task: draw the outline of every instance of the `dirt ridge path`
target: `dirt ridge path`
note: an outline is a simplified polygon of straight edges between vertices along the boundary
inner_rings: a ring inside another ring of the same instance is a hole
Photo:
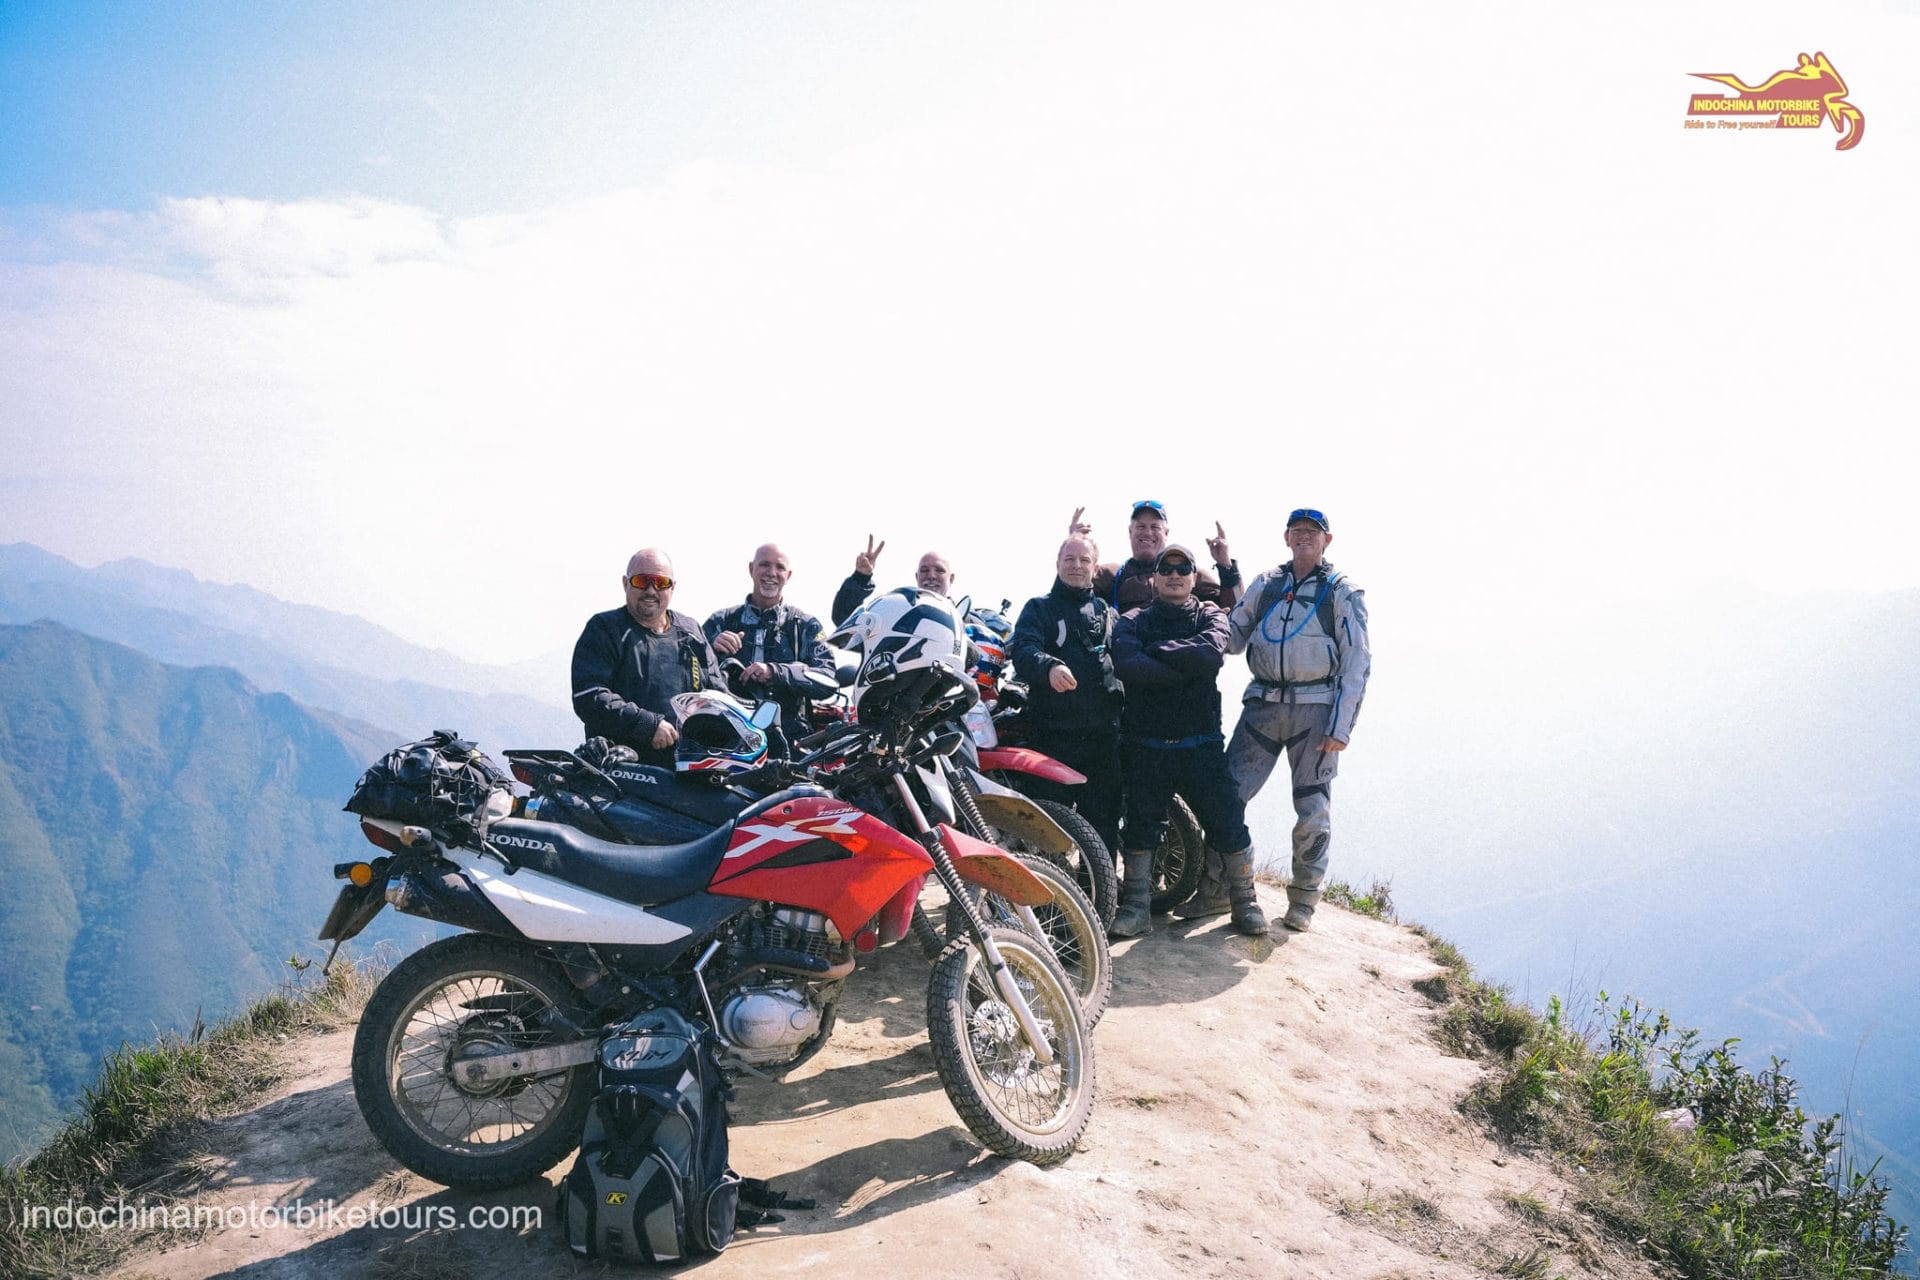
[[[786,1085],[744,1081],[734,1110],[733,1165],[820,1206],[741,1237],[725,1254],[685,1269],[710,1278],[809,1275],[855,1262],[918,1277],[1318,1277],[1653,1276],[1647,1265],[1603,1242],[1565,1181],[1543,1164],[1500,1148],[1457,1108],[1483,1067],[1443,1053],[1431,1033],[1440,1012],[1413,985],[1438,971],[1422,939],[1404,928],[1325,908],[1310,933],[1247,941],[1228,932],[1223,920],[1167,926],[1117,949],[1113,1004],[1097,1031],[1098,1106],[1081,1150],[1048,1171],[986,1155],[958,1119],[936,1077],[923,1026],[927,969],[911,943],[882,952],[852,978],[832,1043]],[[483,1197],[452,1192],[399,1171],[360,1119],[347,1078],[351,1030],[294,1042],[286,1082],[257,1107],[209,1126],[185,1198],[228,1208],[329,1202],[340,1217],[308,1226],[241,1223],[127,1258],[112,1275],[187,1280],[214,1277],[333,1280],[340,1276],[552,1277],[643,1272],[579,1263],[566,1251],[551,1211],[560,1165],[546,1181]],[[438,1228],[475,1212],[500,1219],[518,1208],[540,1226]],[[391,1225],[349,1226],[349,1214],[383,1209]],[[1285,907],[1278,891],[1262,887],[1270,914]]]

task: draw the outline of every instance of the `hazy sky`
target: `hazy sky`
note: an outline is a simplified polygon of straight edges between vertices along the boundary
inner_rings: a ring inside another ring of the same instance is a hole
[[[905,579],[919,550],[939,544],[981,595],[1023,597],[1045,588],[1054,541],[1082,502],[1115,552],[1130,500],[1159,497],[1194,544],[1220,519],[1249,570],[1279,558],[1279,516],[1306,502],[1334,515],[1333,559],[1365,585],[1397,648],[1471,645],[1472,616],[1579,609],[1597,592],[1685,593],[1706,579],[1769,588],[1920,586],[1913,509],[1914,325],[1920,3],[1643,5],[1310,5],[59,5],[10,2],[0,8],[0,532],[89,563],[131,554],[377,619],[411,638],[498,660],[566,648],[637,545],[662,543],[679,559],[680,606],[701,614],[741,594],[752,546],[777,536],[798,565],[791,594],[820,612],[869,528],[889,539],[882,577]],[[1818,49],[1829,54],[1866,118],[1865,141],[1841,154],[1834,131],[1684,130],[1693,71],[1761,79]]]

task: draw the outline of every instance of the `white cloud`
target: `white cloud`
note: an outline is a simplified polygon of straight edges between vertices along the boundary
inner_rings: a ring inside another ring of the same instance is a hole
[[[1273,17],[1173,31],[1147,51],[1148,22],[1043,31],[995,66],[998,82],[897,130],[851,140],[817,164],[699,161],[646,186],[512,216],[459,218],[373,200],[165,199],[146,214],[71,217],[0,271],[0,421],[35,474],[156,500],[89,505],[59,533],[77,555],[145,553],[392,620],[416,635],[480,653],[554,648],[604,596],[605,569],[642,541],[672,543],[700,612],[733,594],[748,547],[778,533],[802,568],[796,591],[820,608],[868,526],[900,548],[949,543],[985,594],[1024,595],[1072,506],[1089,502],[1114,552],[1121,506],[1139,490],[1173,503],[1183,537],[1222,518],[1249,563],[1277,556],[1272,510],[1308,498],[1344,516],[1339,547],[1387,597],[1438,601],[1463,563],[1495,562],[1532,592],[1577,597],[1599,578],[1650,576],[1660,584],[1818,574],[1835,587],[1910,584],[1896,418],[1920,390],[1896,333],[1920,275],[1899,218],[1913,192],[1892,113],[1870,110],[1868,146],[1838,158],[1816,137],[1683,138],[1679,124],[1695,34],[1650,47],[1642,32],[1547,38],[1524,24],[1503,37],[1416,21],[1391,48],[1332,19],[1307,29]],[[393,557],[394,528],[432,511],[543,603],[507,611],[457,563]],[[1862,100],[1898,50],[1844,62]],[[1773,544],[1784,515],[1819,510],[1823,534]],[[20,507],[0,535],[58,541]],[[1789,339],[1755,338],[1743,326],[1755,313],[1782,317]],[[1496,61],[1500,77],[1432,76]]]

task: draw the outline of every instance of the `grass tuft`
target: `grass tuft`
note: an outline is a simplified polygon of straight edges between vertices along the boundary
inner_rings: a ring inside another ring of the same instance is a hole
[[[1465,1104],[1508,1142],[1544,1149],[1577,1169],[1584,1211],[1670,1272],[1694,1280],[1845,1280],[1894,1274],[1909,1233],[1884,1212],[1889,1189],[1873,1165],[1860,1169],[1848,1155],[1836,1116],[1812,1121],[1797,1104],[1798,1086],[1777,1057],[1757,1073],[1738,1064],[1733,1040],[1707,1048],[1696,1031],[1676,1027],[1665,1013],[1599,993],[1593,1027],[1573,1027],[1558,997],[1550,997],[1544,1017],[1513,1001],[1509,991],[1477,981],[1455,947],[1413,925],[1447,972],[1422,982],[1422,991],[1446,1007],[1437,1034],[1449,1051],[1490,1059],[1494,1068]],[[1539,1251],[1510,1258],[1500,1274],[1543,1275],[1548,1257]],[[1545,1206],[1529,1197],[1511,1197],[1507,1206],[1528,1221],[1544,1215]]]
[[[279,1080],[276,1048],[292,1034],[336,1028],[355,1020],[381,975],[370,965],[342,960],[323,978],[268,995],[210,1029],[197,1020],[188,1034],[166,1033],[149,1045],[124,1045],[104,1059],[97,1082],[77,1101],[66,1124],[38,1153],[0,1170],[0,1275],[28,1280],[70,1276],[103,1268],[132,1245],[133,1232],[64,1230],[26,1222],[29,1207],[110,1203],[130,1190],[210,1176],[208,1161],[190,1150],[189,1138],[201,1124],[257,1096]]]
[[[1326,883],[1323,896],[1324,901],[1372,918],[1390,921],[1395,920],[1390,881],[1374,881],[1363,891],[1345,881],[1335,879]]]

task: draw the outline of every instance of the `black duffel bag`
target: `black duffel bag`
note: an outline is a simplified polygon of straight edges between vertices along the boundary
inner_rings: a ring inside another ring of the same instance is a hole
[[[363,774],[344,810],[363,816],[459,832],[472,830],[494,791],[509,788],[507,776],[472,742],[446,730],[436,730],[428,738],[395,748]]]

